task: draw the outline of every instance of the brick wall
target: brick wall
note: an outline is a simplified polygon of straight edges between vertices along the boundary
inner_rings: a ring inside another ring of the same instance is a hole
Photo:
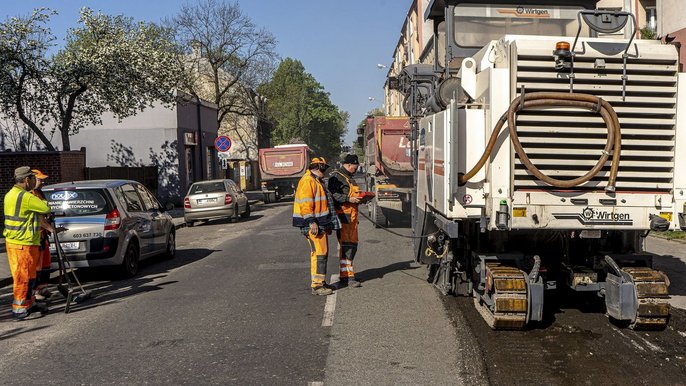
[[[44,151],[30,152],[0,152],[0,204],[4,209],[3,200],[5,194],[14,184],[14,171],[17,167],[24,166],[29,166],[33,169],[38,169],[49,176],[45,183],[49,184],[68,181],[74,181],[83,180],[86,160],[85,148],[80,151],[58,152],[48,152]],[[4,217],[0,211],[0,228],[4,223]]]

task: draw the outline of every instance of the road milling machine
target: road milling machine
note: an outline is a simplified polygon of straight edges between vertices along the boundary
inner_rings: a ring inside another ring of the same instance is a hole
[[[596,1],[500,1],[494,4],[480,1],[432,0],[424,17],[434,25],[433,43],[425,63],[406,66],[390,83],[406,96],[404,107],[413,123],[412,152],[416,169],[413,220],[416,260],[428,265],[428,280],[444,294],[472,296],[477,309],[492,329],[520,329],[543,318],[544,303],[553,289],[595,293],[604,300],[608,317],[619,324],[637,329],[665,329],[670,313],[667,275],[653,268],[653,257],[643,249],[649,231],[685,230],[684,211],[686,200],[686,120],[686,95],[684,74],[680,74],[677,47],[654,40],[636,40],[636,20],[630,12],[595,11]]]

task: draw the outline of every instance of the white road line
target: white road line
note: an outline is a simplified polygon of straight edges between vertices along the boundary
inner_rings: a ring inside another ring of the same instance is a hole
[[[335,292],[331,295],[327,296],[323,317],[322,323],[322,327],[331,327],[333,324],[336,302],[337,291],[333,291]],[[331,282],[337,282],[339,275],[331,275]]]
[[[322,386],[325,384],[322,382],[308,382],[308,386]]]

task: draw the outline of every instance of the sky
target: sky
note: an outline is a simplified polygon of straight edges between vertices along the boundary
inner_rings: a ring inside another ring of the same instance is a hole
[[[331,100],[341,110],[350,113],[350,121],[344,143],[350,145],[356,138],[356,126],[370,110],[383,107],[383,87],[388,68],[378,69],[377,64],[390,65],[395,47],[400,37],[400,31],[412,0],[237,0],[241,10],[252,19],[255,24],[271,32],[278,39],[277,52],[280,57],[298,59],[330,95]],[[2,0],[2,20],[12,16],[28,16],[36,7],[47,7],[57,11],[58,15],[53,16],[49,25],[61,45],[67,29],[77,25],[79,9],[84,6],[109,14],[123,14],[138,20],[157,22],[174,15],[183,4],[190,4],[191,0]]]

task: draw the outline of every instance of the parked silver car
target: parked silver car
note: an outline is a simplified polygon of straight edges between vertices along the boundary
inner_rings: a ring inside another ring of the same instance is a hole
[[[58,236],[63,251],[74,267],[119,266],[121,273],[127,277],[135,276],[139,267],[139,260],[164,253],[169,259],[175,255],[175,229],[171,217],[149,191],[138,182],[125,180],[93,180],[49,185],[44,187],[43,191],[55,216],[55,224],[69,229]],[[53,254],[53,268],[57,268],[54,240],[51,240],[51,250]]]
[[[227,179],[219,179],[197,182],[192,184],[187,195],[184,199],[184,217],[185,221],[188,226],[193,226],[195,221],[215,218],[228,217],[235,221],[238,217],[247,218],[250,216],[250,206],[247,198],[243,191],[236,185],[234,181]]]

